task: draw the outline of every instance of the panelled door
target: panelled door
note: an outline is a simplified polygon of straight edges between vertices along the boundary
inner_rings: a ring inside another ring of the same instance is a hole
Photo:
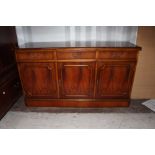
[[[130,96],[131,86],[132,84],[135,67],[135,63],[133,62],[98,62],[97,65],[97,80],[96,93],[96,97],[99,98],[127,98]]]
[[[58,74],[59,82],[60,94],[60,98],[66,98],[75,99],[73,98],[79,99],[88,98],[93,98],[94,92],[95,71],[95,62],[59,62],[58,65]]]
[[[58,95],[57,90],[56,74],[55,63],[20,63],[19,66],[19,70],[24,90],[26,95],[35,97],[52,98],[57,98]]]

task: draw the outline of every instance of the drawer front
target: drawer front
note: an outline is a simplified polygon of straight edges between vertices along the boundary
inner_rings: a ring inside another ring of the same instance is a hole
[[[19,59],[19,61],[22,60],[54,60],[55,59],[55,55],[54,51],[43,51],[39,52],[31,51],[25,51],[27,52],[20,51],[22,52],[17,52],[16,55],[17,62]]]
[[[137,56],[138,52],[136,51],[99,51],[98,55],[98,59],[133,59],[137,58]]]
[[[13,80],[4,85],[4,86],[0,88],[0,116],[1,118],[1,114],[6,112],[7,110],[12,104],[19,96],[21,93],[21,87],[19,83],[20,82],[16,82],[19,80],[14,79],[16,80]]]
[[[71,49],[64,49],[66,50],[62,49],[64,50],[57,50],[57,59],[60,60],[75,59],[95,59],[96,57],[96,51],[94,50],[85,50]]]
[[[10,101],[12,101],[12,99],[13,99],[17,96],[19,96],[17,95],[21,92],[21,88],[19,82],[16,81],[18,80],[15,80],[11,81],[3,87],[0,89],[0,100],[4,102],[1,103],[4,104]]]

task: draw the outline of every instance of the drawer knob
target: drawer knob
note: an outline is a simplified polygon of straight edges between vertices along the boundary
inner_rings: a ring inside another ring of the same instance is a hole
[[[1,93],[4,95],[7,93],[4,91]]]

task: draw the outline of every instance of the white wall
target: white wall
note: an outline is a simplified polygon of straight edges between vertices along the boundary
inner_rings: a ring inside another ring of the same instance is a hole
[[[126,27],[120,26],[22,26],[18,26],[16,27],[18,42],[19,46],[27,42],[51,42],[68,41],[72,42],[79,41],[90,41],[94,42],[99,40],[100,41],[128,41],[134,43],[136,43],[137,31],[138,27],[130,26],[124,26]]]

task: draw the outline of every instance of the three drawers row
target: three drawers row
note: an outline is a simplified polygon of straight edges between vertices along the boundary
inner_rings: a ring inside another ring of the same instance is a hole
[[[80,49],[73,48],[75,49],[66,49],[48,50],[18,50],[16,53],[16,57],[17,61],[20,60],[57,60],[62,60],[79,59],[136,59],[137,57],[138,52],[136,51],[130,50],[126,51],[120,50],[115,51],[98,50],[90,49],[84,50]]]

